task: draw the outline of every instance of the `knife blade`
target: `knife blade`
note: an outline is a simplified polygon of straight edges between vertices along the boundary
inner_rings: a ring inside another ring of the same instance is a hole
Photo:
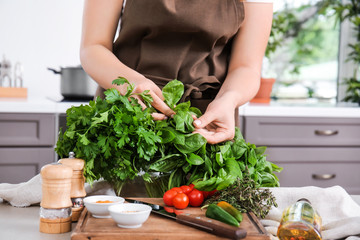
[[[247,231],[244,229],[228,225],[219,221],[199,216],[195,216],[191,214],[182,212],[178,210],[168,207],[164,207],[159,205],[137,200],[126,198],[124,199],[130,203],[135,203],[149,205],[152,209],[152,213],[177,221],[179,223],[184,224],[188,226],[196,228],[200,230],[208,232],[218,236],[233,239],[241,239],[246,237]]]

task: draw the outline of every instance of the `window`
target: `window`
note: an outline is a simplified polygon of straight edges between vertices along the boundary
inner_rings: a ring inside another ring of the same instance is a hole
[[[273,32],[269,42],[274,51],[267,52],[267,59],[263,65],[263,77],[275,77],[276,81],[273,88],[272,97],[280,101],[297,101],[336,102],[338,83],[339,56],[340,30],[340,24],[335,15],[334,9],[329,5],[329,1],[311,0],[278,0],[274,2],[274,15]]]

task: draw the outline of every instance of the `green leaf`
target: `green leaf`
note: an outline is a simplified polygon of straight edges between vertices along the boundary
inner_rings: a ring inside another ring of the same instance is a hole
[[[186,164],[182,166],[182,170],[183,170],[185,174],[189,173],[190,169],[191,171],[192,165],[188,163],[184,163]]]
[[[221,167],[223,167],[225,165],[224,162],[221,152],[217,152],[216,155],[216,159],[215,157],[217,164]]]
[[[227,176],[225,179],[218,184],[217,185],[216,189],[220,191],[221,190],[225,189],[231,185],[235,182],[236,178],[232,176]]]
[[[236,178],[242,178],[242,172],[240,167],[238,163],[235,159],[227,159],[225,163],[225,168],[228,174],[228,175],[232,176]]]
[[[171,155],[166,156],[162,158],[161,158],[150,165],[149,168],[151,170],[162,172],[169,172],[174,170],[179,166],[181,166],[184,161],[183,157],[179,154],[173,154]]]
[[[188,162],[189,163],[193,165],[200,165],[204,163],[204,161],[200,156],[193,153],[190,153],[188,157],[186,157],[186,159]]]
[[[193,134],[191,134],[185,135],[185,142],[183,145],[177,144],[175,144],[175,146],[181,153],[186,154],[194,152],[201,148],[207,142],[205,138],[201,135],[197,133]]]
[[[184,87],[183,83],[177,80],[172,80],[174,81],[171,81],[164,86],[162,90],[162,93],[165,99],[165,103],[172,109],[174,109],[177,103],[181,98],[184,92]]]
[[[108,115],[109,111],[105,111],[107,112],[100,113],[100,117],[93,117],[92,120],[91,126],[95,126],[96,125],[103,122],[107,122],[108,120]]]
[[[153,99],[151,95],[149,94],[150,90],[146,90],[142,93],[137,94],[141,97],[147,108],[152,108],[151,102],[152,104],[153,100]]]
[[[260,155],[264,154],[267,148],[266,146],[260,146],[262,147],[258,147],[255,149],[255,153],[258,155]]]
[[[161,136],[160,134],[162,141],[163,144],[171,142],[175,139],[175,134],[171,128],[167,128],[169,129],[162,129],[161,132]]]
[[[196,115],[194,116],[198,117],[202,116],[202,113],[198,108],[194,107],[190,107],[189,110],[191,114],[192,115]]]
[[[205,160],[204,158],[205,165],[205,169],[209,174],[211,177],[213,174],[212,163],[209,157],[205,155]]]
[[[213,177],[205,181],[198,181],[194,183],[194,188],[195,188],[201,191],[211,191],[215,189],[216,188],[216,184],[217,178],[215,177]]]
[[[116,101],[120,100],[121,96],[122,97],[120,93],[117,89],[113,88],[107,90],[103,93],[106,95],[106,101],[111,104],[116,102]]]
[[[247,160],[248,162],[251,166],[255,166],[257,162],[257,157],[254,149],[252,149],[248,152],[248,156]]]
[[[284,169],[281,167],[280,167],[273,163],[271,163],[272,169],[272,171],[276,172],[280,172]]]
[[[172,172],[169,178],[168,189],[170,189],[174,187],[178,187],[184,184],[184,176],[182,171],[180,170],[182,169],[176,169],[176,170]]]
[[[183,102],[178,104],[174,109],[175,112],[182,111],[189,111],[191,105],[190,101],[186,101],[188,102]]]
[[[234,157],[233,156],[231,147],[232,143],[231,141],[227,141],[225,144],[220,146],[220,151],[224,159],[230,158]]]
[[[125,84],[125,83],[130,84],[126,78],[122,77],[118,77],[118,78],[112,81],[112,84],[119,85],[119,86]]]
[[[90,142],[85,135],[86,134],[78,134],[79,136],[79,141],[84,145],[88,145]]]
[[[75,131],[66,131],[65,135],[71,139],[73,139],[75,134]]]

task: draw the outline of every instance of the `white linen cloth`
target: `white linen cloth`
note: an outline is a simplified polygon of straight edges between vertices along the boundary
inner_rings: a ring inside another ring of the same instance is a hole
[[[42,191],[41,176],[42,175],[38,174],[28,181],[23,183],[16,184],[0,183],[0,203],[2,199],[8,201],[12,206],[17,207],[26,207],[32,205],[41,203]],[[96,181],[91,185],[85,182],[85,189],[87,196],[94,195],[110,195],[115,196],[115,192],[109,183],[105,181],[101,180],[100,181]]]
[[[278,207],[273,207],[265,218],[260,221],[270,234],[276,239],[277,230],[281,220],[283,210],[301,198],[307,198],[322,218],[322,226],[321,231],[323,239],[337,239],[346,238],[346,240],[351,240],[360,239],[360,237],[356,237],[355,235],[360,235],[360,207],[343,188],[339,186],[335,186],[327,188],[309,186],[307,187],[290,187],[270,188],[271,191],[276,198],[276,200]]]

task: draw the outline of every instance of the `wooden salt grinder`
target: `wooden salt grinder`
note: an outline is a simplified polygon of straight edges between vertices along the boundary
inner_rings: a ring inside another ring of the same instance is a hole
[[[84,207],[83,203],[83,199],[86,195],[85,186],[84,188],[85,179],[83,175],[83,171],[85,163],[84,159],[79,159],[75,158],[74,152],[70,152],[69,154],[69,158],[60,159],[59,162],[60,163],[67,166],[71,167],[73,171],[73,173],[71,181],[71,192],[70,196],[72,200],[72,221],[74,222],[78,221],[79,218],[82,211]]]
[[[73,172],[71,168],[67,166],[58,163],[56,164],[50,164],[46,165],[41,169],[42,185],[42,195],[40,215],[40,232],[47,233],[55,233],[53,234],[63,233],[71,231],[71,209],[72,203],[70,198],[71,184],[71,179]],[[44,215],[50,214],[48,216],[42,216],[42,210],[45,214]]]

